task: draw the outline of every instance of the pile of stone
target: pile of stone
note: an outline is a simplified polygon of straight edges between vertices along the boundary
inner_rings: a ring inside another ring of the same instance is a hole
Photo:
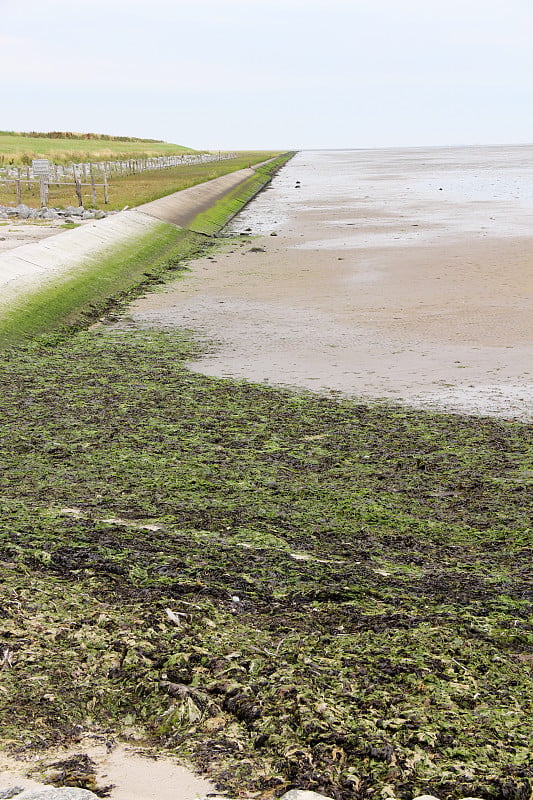
[[[24,203],[17,206],[4,206],[0,205],[0,219],[23,220],[31,221],[34,220],[60,220],[76,222],[83,220],[101,219],[117,212],[92,209],[86,209],[82,206],[77,207],[71,206],[64,208],[49,208],[45,207],[37,209],[28,207]]]

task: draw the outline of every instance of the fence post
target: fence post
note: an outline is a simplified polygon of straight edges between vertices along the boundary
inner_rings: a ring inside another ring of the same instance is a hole
[[[104,172],[104,203],[107,205],[109,203],[108,182],[107,176],[107,172]]]
[[[40,178],[40,199],[41,207],[46,207],[48,203],[48,179],[42,175]]]
[[[22,202],[22,198],[21,175],[21,170],[18,166],[17,171],[16,187],[17,195],[17,203],[19,206]]]
[[[74,173],[74,182],[75,190],[78,200],[80,208],[83,205],[82,192],[81,188],[81,184],[79,179],[77,176],[75,170]]]
[[[94,164],[90,163],[90,170],[91,186],[92,198],[93,206],[96,206],[97,202],[96,195],[95,181],[94,174],[93,165]]]

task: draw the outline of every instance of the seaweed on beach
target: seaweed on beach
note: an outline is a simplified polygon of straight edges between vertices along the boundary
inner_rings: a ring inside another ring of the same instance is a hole
[[[141,736],[193,763],[227,791],[275,798],[291,787],[309,788],[340,800],[375,797],[410,798],[423,792],[452,800],[462,797],[526,800],[533,793],[532,720],[533,617],[531,610],[533,440],[531,426],[516,422],[414,411],[400,406],[345,401],[192,374],[184,365],[197,346],[178,332],[127,332],[120,328],[80,333],[49,343],[43,339],[2,355],[0,482],[0,708],[3,746],[19,752],[74,740],[83,729],[136,740]]]

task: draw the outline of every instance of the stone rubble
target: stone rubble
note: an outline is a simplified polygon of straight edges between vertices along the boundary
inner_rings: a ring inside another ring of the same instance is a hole
[[[82,206],[77,207],[71,206],[64,208],[49,208],[45,207],[37,209],[28,207],[24,203],[17,206],[4,206],[0,205],[0,219],[23,220],[55,220],[62,219],[73,222],[82,220],[101,219],[118,212],[114,210],[112,211],[106,211],[99,209],[86,209]]]

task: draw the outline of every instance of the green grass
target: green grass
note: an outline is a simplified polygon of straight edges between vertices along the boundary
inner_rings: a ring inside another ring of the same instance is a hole
[[[127,203],[131,206],[136,206],[167,195],[216,178],[261,162],[277,155],[277,153],[259,151],[255,152],[238,153],[235,158],[217,162],[179,167],[151,172],[147,172],[114,181],[110,189],[110,205],[106,208],[123,208]]]
[[[121,209],[126,206],[133,207],[175,192],[266,160],[278,154],[268,152],[248,152],[237,154],[235,158],[203,164],[188,165],[162,170],[155,170],[122,177],[112,177],[109,183],[109,204],[105,205],[102,187],[97,187],[97,202],[95,207],[107,210]],[[49,191],[49,206],[54,207],[64,207],[79,204],[73,187],[50,184]],[[22,201],[30,207],[40,207],[39,189],[36,185],[29,189],[22,181]],[[14,186],[9,194],[5,191],[5,187],[0,181],[0,204],[17,203]],[[88,207],[93,207],[90,187],[83,187],[84,204]]]
[[[10,658],[1,674],[0,709],[4,745],[21,753],[72,740],[78,729],[113,736],[143,735],[210,774],[231,796],[245,790],[270,799],[297,785],[343,800],[395,797],[407,800],[423,792],[448,800],[469,796],[497,800],[525,800],[533,790],[533,718],[532,513],[533,436],[531,426],[330,399],[192,374],[185,363],[198,348],[183,333],[138,331],[126,326],[33,343],[3,355],[0,466],[1,651]],[[177,625],[168,618],[166,608],[179,615]]]
[[[57,163],[62,164],[70,162],[116,160],[171,155],[196,151],[181,145],[163,142],[129,141],[114,141],[94,139],[74,138],[53,139],[47,138],[23,136],[7,132],[0,132],[0,163],[20,165],[31,162],[32,158],[47,158]]]

